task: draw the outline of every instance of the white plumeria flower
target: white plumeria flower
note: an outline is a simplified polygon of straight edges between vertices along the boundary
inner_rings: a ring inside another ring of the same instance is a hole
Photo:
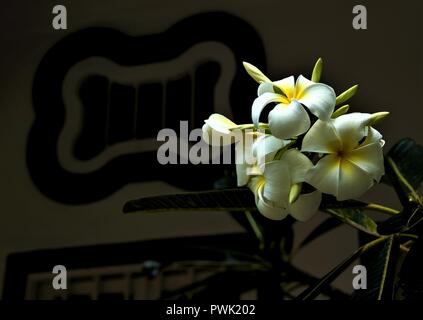
[[[290,193],[293,186],[304,181],[305,175],[312,166],[311,161],[304,155],[296,149],[291,149],[284,152],[279,160],[272,161],[265,164],[261,174],[252,178],[248,185],[255,195],[255,199],[258,210],[269,219],[278,220],[284,219],[289,214],[299,221],[306,221],[317,211],[321,201],[321,193],[317,190],[311,193],[300,195],[294,203],[290,203]]]
[[[258,91],[258,96],[255,100],[252,107],[252,121],[257,127],[262,110],[270,103],[278,103],[269,114],[269,127],[272,134],[279,138],[284,139],[290,138],[305,133],[310,127],[310,119],[303,105],[309,109],[309,111],[323,121],[329,120],[334,110],[336,99],[335,91],[329,86],[324,84],[311,81],[301,75],[295,80],[293,75],[278,81],[271,81],[257,68],[248,63],[244,62],[244,66],[249,74],[260,84]]]
[[[324,193],[332,194],[339,200],[346,200],[360,196],[370,188],[374,183],[379,181],[384,173],[383,153],[382,148],[384,144],[381,134],[370,125],[383,118],[389,113],[382,112],[377,114],[357,113],[346,114],[326,122],[318,120],[304,137],[302,145],[302,151],[314,152],[327,155],[320,159],[314,167],[307,174],[305,181]]]
[[[279,139],[271,135],[258,132],[246,133],[242,141],[238,141],[235,148],[236,156],[236,169],[238,186],[246,186],[252,176],[261,175],[266,162],[268,161],[272,161],[278,151],[288,145],[291,141]]]
[[[222,115],[216,113],[211,115],[205,122],[202,128],[203,134],[203,140],[210,145],[215,146],[223,146],[231,144],[235,142],[236,135],[230,130],[235,128],[239,126],[226,117]]]
[[[238,130],[241,126],[236,124],[224,116],[219,114],[212,114],[205,122],[202,128],[204,141],[210,145],[215,146],[224,146],[235,143],[235,158],[238,186],[243,186],[247,184],[252,176],[260,174],[258,167],[267,160],[272,160],[275,153],[286,145],[291,141],[282,140],[265,133],[264,131],[253,131],[252,129]]]

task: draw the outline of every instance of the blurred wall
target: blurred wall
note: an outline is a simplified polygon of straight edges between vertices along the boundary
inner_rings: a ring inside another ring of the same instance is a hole
[[[354,1],[231,1],[128,1],[60,1],[68,9],[68,30],[57,30],[51,28],[52,10],[57,1],[2,1],[0,42],[2,46],[0,64],[0,134],[1,155],[0,166],[0,194],[2,206],[0,216],[0,288],[7,253],[45,248],[64,247],[103,243],[120,242],[188,235],[214,234],[241,231],[240,227],[224,213],[175,213],[124,216],[121,212],[122,204],[129,199],[145,195],[173,192],[178,189],[163,182],[156,181],[126,185],[107,198],[92,203],[80,205],[68,205],[49,199],[35,187],[27,169],[25,157],[28,134],[34,119],[31,94],[34,73],[44,54],[56,43],[67,35],[87,27],[100,26],[111,27],[132,35],[141,35],[161,32],[181,19],[196,13],[219,10],[239,16],[255,28],[262,38],[266,52],[268,72],[272,78],[301,73],[309,76],[316,59],[323,56],[325,63],[323,81],[330,83],[338,93],[356,83],[360,84],[359,94],[352,100],[352,111],[373,112],[387,110],[392,114],[379,128],[383,133],[389,149],[400,137],[410,136],[422,144],[423,133],[420,129],[422,114],[422,59],[421,6],[409,0],[400,3],[392,1],[360,1],[368,10],[368,30],[357,31],[352,28],[352,7],[358,3]],[[310,248],[298,258],[298,263],[318,275],[324,274],[331,265],[344,258],[356,245],[355,233],[347,227],[343,227]],[[381,202],[398,205],[386,188],[380,187],[370,193],[368,197],[382,197]],[[307,230],[323,218],[319,215],[309,223],[299,226],[299,240]],[[346,275],[339,285],[348,291],[350,280]],[[249,113],[249,105],[244,112]]]

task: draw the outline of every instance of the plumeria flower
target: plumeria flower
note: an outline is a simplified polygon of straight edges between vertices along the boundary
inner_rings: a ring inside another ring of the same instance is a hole
[[[235,148],[236,158],[236,169],[238,186],[245,186],[250,180],[252,176],[261,175],[266,162],[273,160],[277,152],[288,145],[292,141],[279,139],[271,135],[260,132],[247,132],[242,141],[238,141]]]
[[[239,126],[226,117],[222,115],[216,113],[211,115],[208,119],[204,121],[205,123],[202,128],[203,136],[203,140],[210,145],[215,146],[223,146],[228,145],[234,143],[236,135],[231,131]]]
[[[269,128],[273,135],[284,140],[304,133],[310,128],[310,119],[303,105],[313,114],[323,121],[329,120],[334,110],[336,99],[335,91],[327,85],[311,81],[301,75],[295,80],[293,75],[278,81],[271,81],[257,68],[245,62],[243,63],[247,71],[260,85],[258,89],[258,96],[255,100],[252,107],[252,118],[254,125],[258,125],[260,116],[264,108],[270,103],[278,103],[269,114]]]
[[[363,113],[345,114],[326,122],[319,120],[315,123],[304,137],[301,151],[325,154],[309,172],[306,176],[305,181],[324,193],[332,194],[339,200],[345,200],[360,196],[370,188],[374,183],[379,181],[384,173],[383,153],[382,149],[384,142],[380,133],[370,126],[388,115],[387,111],[373,114]]]
[[[260,174],[252,178],[248,185],[255,195],[255,200],[258,210],[269,219],[278,220],[284,219],[289,214],[298,220],[303,221],[308,220],[317,210],[321,201],[321,194],[318,190],[308,194],[299,195],[294,201],[290,200],[293,187],[304,181],[305,175],[312,166],[311,161],[304,155],[296,149],[291,149],[284,152],[279,160],[270,161],[266,163]]]
[[[248,183],[252,175],[261,174],[257,167],[267,160],[273,159],[272,156],[280,149],[287,145],[291,141],[282,140],[265,133],[265,131],[259,131],[250,129],[240,130],[244,126],[236,124],[224,116],[219,114],[212,114],[205,122],[202,128],[203,134],[203,140],[211,146],[224,146],[235,143],[235,158],[238,186],[243,186]]]

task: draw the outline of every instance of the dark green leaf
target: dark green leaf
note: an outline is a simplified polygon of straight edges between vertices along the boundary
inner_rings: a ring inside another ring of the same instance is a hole
[[[166,195],[147,197],[141,198],[137,200],[133,200],[126,203],[123,209],[123,212],[127,213],[139,211],[144,212],[156,212],[174,210],[193,210],[198,211],[203,210],[242,211],[255,210],[256,208],[254,197],[250,190],[245,188],[232,189],[216,190],[197,192]]]
[[[373,219],[372,219],[361,210],[363,209],[354,208],[348,209],[350,208],[342,208],[338,209],[327,209],[324,211],[345,223],[359,230],[376,236],[378,235],[377,230],[377,225]]]
[[[398,167],[400,171],[414,189],[418,189],[420,185],[423,180],[423,146],[418,145],[415,141],[409,138],[404,138],[397,143],[392,147],[388,153],[388,155],[395,163]]]
[[[420,236],[413,244],[402,265],[399,276],[399,282],[402,293],[403,298],[407,300],[423,300],[423,276],[422,272],[423,268],[423,238]]]
[[[354,300],[393,300],[395,275],[399,250],[399,242],[397,236],[391,236],[386,238],[379,246],[372,251],[363,253],[361,257],[361,264],[365,266],[367,271],[367,288],[363,289],[355,290],[353,297]]]
[[[423,220],[423,209],[418,205],[411,203],[406,206],[402,212],[396,215],[391,217],[384,221],[379,224],[377,228],[378,233],[384,235],[388,235],[401,232],[404,232],[412,228],[418,224]]]
[[[302,242],[299,247],[301,248],[303,247],[317,238],[327,232],[330,231],[338,226],[342,224],[342,222],[340,219],[336,219],[336,218],[332,217],[328,218],[315,228]]]
[[[395,190],[402,205],[407,206],[410,202],[419,203],[419,196],[414,188],[405,177],[397,164],[393,159],[388,156],[387,155],[384,159],[386,176]]]

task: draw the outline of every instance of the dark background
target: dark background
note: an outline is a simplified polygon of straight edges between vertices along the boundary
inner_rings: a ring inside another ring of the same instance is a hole
[[[121,181],[120,186],[108,195],[85,203],[70,204],[51,197],[34,182],[34,175],[29,168],[28,150],[31,146],[28,138],[37,115],[33,103],[34,76],[44,56],[55,44],[78,31],[93,27],[108,27],[132,36],[160,34],[179,21],[197,14],[218,11],[228,13],[241,19],[255,30],[261,39],[269,76],[274,79],[301,73],[309,77],[316,58],[321,57],[326,61],[322,81],[330,84],[338,94],[355,83],[361,85],[358,93],[351,103],[351,111],[391,111],[391,116],[378,127],[383,134],[388,148],[402,137],[411,137],[421,144],[422,73],[421,50],[422,37],[421,6],[417,1],[304,1],[300,2],[288,1],[142,1],[62,1],[68,12],[68,30],[54,30],[51,25],[54,1],[3,1],[0,16],[1,57],[0,62],[0,178],[1,209],[0,218],[0,279],[2,279],[7,255],[16,252],[44,249],[167,238],[191,235],[209,235],[238,232],[243,229],[225,213],[173,213],[124,216],[121,211],[124,202],[136,197],[181,191],[181,185],[167,183],[178,176],[178,169],[166,171],[167,182],[158,181],[150,171],[148,181]],[[348,227],[342,227],[322,238],[298,255],[296,263],[316,275],[322,275],[356,247],[356,234]],[[357,4],[365,5],[368,12],[368,30],[354,30],[352,26],[352,7]],[[375,199],[388,205],[398,206],[393,192],[383,186],[377,186],[366,195],[365,199]],[[320,213],[309,222],[297,225],[297,242],[325,216]],[[187,170],[185,182],[192,181],[192,186],[201,185],[207,177]],[[342,290],[351,290],[351,273],[346,273],[335,282]],[[145,161],[140,163],[135,176],[142,177],[153,165]],[[134,152],[131,144],[111,151],[111,156]],[[260,52],[259,48],[252,48],[246,55],[255,63],[254,53]],[[207,30],[219,29],[221,21],[217,20],[209,25]],[[249,38],[241,32],[237,32],[245,45],[248,49]],[[69,48],[63,59],[74,56],[76,49]],[[161,42],[160,50],[166,51],[171,43]],[[253,95],[252,86],[246,88],[246,95]],[[43,181],[42,171],[37,172],[38,181]],[[245,104],[245,115],[250,114],[250,106]],[[229,59],[223,65],[233,66],[233,61]],[[60,184],[50,185],[50,189],[61,188]],[[231,110],[223,108],[223,112],[230,116]],[[216,98],[215,109],[222,108]],[[41,169],[42,156],[36,161]],[[181,42],[193,35],[181,36]],[[192,28],[192,34],[202,31]],[[162,174],[157,173],[158,179],[164,179]],[[102,179],[116,179],[105,175]],[[64,118],[73,116],[68,111]],[[72,165],[72,159],[63,160]],[[258,43],[251,40],[252,47]],[[51,105],[53,115],[55,105]],[[49,174],[47,165],[46,180]]]

